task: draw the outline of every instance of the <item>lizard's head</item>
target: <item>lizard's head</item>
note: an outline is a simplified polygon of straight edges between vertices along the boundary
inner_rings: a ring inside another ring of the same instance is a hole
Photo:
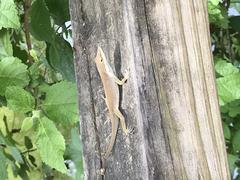
[[[99,68],[103,70],[103,68],[104,70],[106,66],[105,62],[106,64],[106,58],[101,48],[99,47],[98,46],[97,52],[96,59],[95,57],[95,62],[97,66],[98,70]]]

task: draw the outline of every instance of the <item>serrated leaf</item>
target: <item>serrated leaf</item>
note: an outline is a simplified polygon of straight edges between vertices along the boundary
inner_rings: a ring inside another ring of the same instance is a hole
[[[238,158],[237,156],[232,154],[228,154],[228,161],[230,172],[232,173],[236,167],[236,166],[235,162],[239,159]]]
[[[56,36],[54,43],[51,44],[49,48],[49,64],[56,70],[61,73],[64,79],[73,82],[75,82],[75,75],[73,59],[73,54],[72,49],[68,42],[66,42],[63,38],[57,37]]]
[[[64,125],[68,125],[68,126],[77,122],[78,121],[77,96],[76,84],[70,82],[62,81],[62,82],[54,84],[54,85],[45,88],[46,92],[46,98],[44,102],[43,103],[43,108],[44,110],[50,118],[51,119],[55,121]]]
[[[2,29],[2,27],[7,28],[19,28],[20,26],[19,18],[18,17],[18,13],[15,5],[13,0],[1,0],[0,3],[0,29]]]
[[[215,68],[216,72],[223,76],[225,76],[237,73],[239,72],[239,69],[226,61],[221,59],[217,60],[217,61],[215,65]]]
[[[31,7],[30,14],[30,27],[31,33],[37,40],[42,41],[52,42],[53,41],[54,33],[52,26],[51,28],[50,15],[47,8],[45,3],[44,0],[36,0]]]
[[[226,139],[230,139],[231,138],[231,134],[230,130],[228,126],[225,122],[221,122],[223,123],[223,128],[224,136]]]
[[[64,23],[65,22],[70,20],[69,9],[69,0],[45,0],[47,6],[49,10],[51,16],[54,20],[57,25],[62,26]]]
[[[26,117],[23,121],[21,128],[21,132],[26,132],[32,128],[33,126],[33,121],[32,117]]]
[[[6,29],[2,29],[1,31],[0,29],[0,59],[6,57],[11,56],[13,55],[13,51],[12,46],[10,39],[10,36],[7,30]]]
[[[240,115],[240,100],[236,100],[234,101],[233,101],[223,106],[221,106],[221,112],[224,113],[229,113],[227,114],[231,117],[236,117],[239,113]]]
[[[217,79],[217,84],[218,94],[221,100],[221,105],[223,105],[227,103],[231,102],[237,99],[240,99],[240,73],[235,73],[237,74],[233,74],[223,77]]]
[[[30,111],[33,110],[35,102],[34,97],[28,92],[22,88],[21,88],[17,86],[10,86],[6,88],[5,96],[6,96],[8,107],[10,107],[12,110],[20,112],[25,112],[25,113]]]
[[[238,151],[240,151],[240,130],[238,130],[234,135],[232,140],[233,148],[235,152]]]
[[[8,57],[3,59],[0,61],[0,95],[4,96],[5,91],[8,86],[17,86],[24,87],[29,83],[29,79],[27,70],[27,66],[21,62],[18,58],[12,57]]]
[[[7,159],[4,154],[2,149],[0,149],[0,163],[1,161],[0,166],[0,175],[1,179],[6,180],[7,178]]]
[[[66,173],[67,169],[64,163],[63,155],[65,150],[65,142],[63,137],[59,131],[58,131],[53,122],[46,118],[46,117],[42,117],[44,118],[39,119],[39,123],[37,132],[37,136],[36,145],[40,153],[41,158],[43,162],[44,162],[51,167],[63,173]]]

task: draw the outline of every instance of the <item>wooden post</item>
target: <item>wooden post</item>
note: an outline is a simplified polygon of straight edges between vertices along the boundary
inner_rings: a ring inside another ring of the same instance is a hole
[[[186,179],[192,180],[197,179],[230,179],[220,115],[216,91],[215,80],[210,44],[207,9],[207,1],[177,0],[103,0],[71,0],[70,5],[75,53],[75,60],[79,97],[81,137],[83,143],[84,169],[84,179],[125,179],[142,179],[146,180],[153,179],[159,180]],[[102,98],[104,94],[102,84],[94,61],[98,45],[102,48],[109,62],[115,73],[120,78],[126,69],[130,69],[130,76],[127,82],[121,89],[120,108],[126,118],[127,126],[134,129],[134,133],[127,136],[119,129],[115,145],[112,154],[107,161],[107,168],[104,177],[99,174],[102,165],[101,154],[105,151],[109,141],[108,137],[111,131],[111,123],[105,123],[109,118],[105,102]]]

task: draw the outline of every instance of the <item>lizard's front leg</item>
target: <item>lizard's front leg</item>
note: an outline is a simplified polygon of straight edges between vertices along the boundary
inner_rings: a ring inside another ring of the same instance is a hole
[[[121,80],[117,78],[119,77],[117,77],[113,74],[110,75],[115,79],[113,80],[119,85],[123,85],[129,77],[129,71],[126,71],[126,72],[123,79]]]

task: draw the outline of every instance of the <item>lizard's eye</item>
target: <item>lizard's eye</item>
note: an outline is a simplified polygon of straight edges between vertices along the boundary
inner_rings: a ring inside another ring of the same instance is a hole
[[[103,62],[103,60],[104,59],[100,58],[100,61]]]

